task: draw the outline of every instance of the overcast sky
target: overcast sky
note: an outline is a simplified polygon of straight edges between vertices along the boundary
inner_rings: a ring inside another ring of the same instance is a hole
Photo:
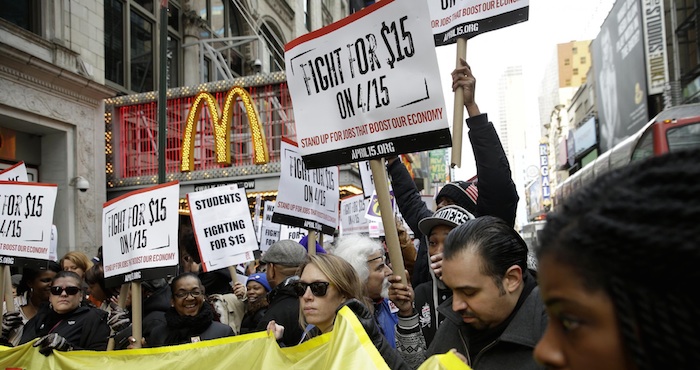
[[[527,99],[531,107],[527,122],[538,122],[537,97],[545,67],[556,51],[556,44],[577,40],[595,39],[602,23],[612,7],[614,0],[530,0],[529,21],[483,34],[469,40],[467,44],[467,59],[477,80],[476,99],[482,112],[488,112],[490,120],[497,124],[498,114],[498,101],[497,90],[499,78],[508,66],[522,65],[526,88]],[[441,73],[448,117],[452,117],[453,97],[450,74],[454,68],[456,49],[454,45],[437,48],[438,59]],[[456,179],[466,179],[476,174],[471,148],[464,147],[462,161],[462,169],[456,170]],[[465,130],[465,142],[468,143]]]

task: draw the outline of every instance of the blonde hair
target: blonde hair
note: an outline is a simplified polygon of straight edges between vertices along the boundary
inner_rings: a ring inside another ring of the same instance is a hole
[[[340,295],[345,297],[346,300],[353,299],[357,299],[369,307],[371,306],[365,297],[364,290],[365,284],[362,284],[354,268],[347,261],[340,257],[334,255],[324,254],[310,255],[304,263],[299,267],[299,275],[300,277],[307,265],[314,265],[320,272],[324,274],[330,283],[339,291]],[[299,322],[303,330],[308,325],[302,312],[300,309],[299,316]]]
[[[65,260],[69,260],[78,267],[83,270],[84,275],[93,265],[93,264],[87,256],[83,252],[77,251],[72,251],[67,253],[59,260],[59,264],[62,270],[64,268],[63,263]]]

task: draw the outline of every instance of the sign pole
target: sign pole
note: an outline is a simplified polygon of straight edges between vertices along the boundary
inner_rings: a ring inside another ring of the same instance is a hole
[[[166,120],[167,94],[167,36],[168,0],[161,0],[160,8],[159,27],[159,73],[158,114],[158,184],[165,183],[166,171],[165,151],[167,132]]]
[[[3,265],[3,277],[4,297],[6,305],[6,310],[7,312],[15,310],[14,304],[14,300],[12,294],[12,287],[10,265]]]
[[[398,234],[394,217],[388,185],[388,180],[385,168],[385,162],[384,158],[370,160],[370,165],[373,177],[385,233],[386,242],[392,266],[393,274],[402,277],[402,282],[407,283],[405,272],[405,268],[398,238]]]
[[[141,281],[134,281],[131,283],[132,299],[132,335],[136,340],[133,344],[134,348],[141,348],[142,330],[142,306]]]
[[[463,133],[463,124],[464,98],[463,89],[459,88],[454,91],[453,131],[453,136],[451,166],[461,168],[462,139]],[[456,56],[456,68],[461,67],[460,57],[466,59],[467,40],[465,38],[459,37],[456,42],[457,47]]]
[[[307,249],[309,257],[310,256],[315,256],[316,254],[316,246],[315,248],[316,242],[316,234],[315,230],[309,229],[308,230]]]

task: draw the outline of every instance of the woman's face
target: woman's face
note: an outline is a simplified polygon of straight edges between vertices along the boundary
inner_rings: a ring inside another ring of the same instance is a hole
[[[578,370],[585,369],[611,370],[616,369],[634,369],[633,363],[626,354],[617,321],[613,304],[608,295],[602,290],[592,291],[584,286],[581,279],[574,269],[567,265],[559,262],[552,255],[544,255],[538,262],[539,285],[549,318],[548,327],[535,349],[534,356],[537,361],[549,368]]]
[[[254,302],[260,299],[265,297],[267,292],[261,283],[253,281],[248,282],[246,287],[247,289],[247,297],[249,302]]]
[[[342,296],[334,285],[330,284],[327,288],[326,294],[320,297],[313,295],[310,287],[307,288],[300,300],[300,307],[307,323],[315,325],[322,333],[326,333],[332,330],[336,310],[347,298]],[[317,282],[329,282],[328,278],[314,265],[310,264],[305,267],[300,279],[301,283],[309,284]]]
[[[80,304],[83,298],[83,294],[80,282],[71,277],[61,277],[54,281],[51,286],[51,290],[50,302],[53,308],[56,313],[63,314],[71,312],[80,306]]]
[[[77,265],[68,259],[64,259],[62,263],[62,269],[66,271],[71,271],[77,274],[82,278],[80,279],[84,278],[85,271]]]
[[[50,296],[50,292],[51,282],[55,276],[56,272],[49,270],[44,270],[46,271],[41,271],[37,274],[36,278],[29,282],[28,283],[29,288],[31,289],[32,299],[35,302],[45,302],[49,300]]]
[[[174,295],[171,302],[177,313],[182,316],[196,316],[199,312],[204,301],[204,297],[203,290],[198,279],[192,276],[188,276],[178,280],[175,284],[174,289]]]

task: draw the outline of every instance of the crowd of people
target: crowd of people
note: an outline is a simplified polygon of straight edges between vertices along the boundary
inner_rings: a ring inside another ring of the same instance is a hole
[[[38,269],[25,269],[17,284],[15,310],[3,310],[1,344],[14,347],[32,341],[42,354],[78,349],[105,350],[113,337],[115,349],[168,346],[263,331],[275,336],[280,346],[294,346],[333,330],[337,311],[346,306],[354,313],[382,357],[392,369],[416,369],[431,355],[453,351],[474,369],[609,369],[696,368],[700,358],[694,290],[695,264],[700,261],[700,228],[696,225],[700,219],[700,151],[686,151],[658,157],[607,173],[594,186],[572,195],[550,215],[542,233],[537,272],[528,266],[528,246],[514,229],[517,195],[507,159],[493,125],[474,102],[475,80],[466,61],[452,73],[453,89],[463,89],[469,134],[477,165],[476,181],[447,183],[436,196],[436,211],[428,208],[400,159],[389,157],[387,165],[398,207],[419,244],[417,248],[402,246],[407,282],[394,272],[382,241],[358,234],[342,235],[325,248],[317,244],[315,255],[308,255],[308,241],[279,240],[246,268],[247,284],[240,283],[228,270],[202,272],[192,228],[183,227],[180,233],[180,274],[170,279],[142,281],[142,337],[133,337],[131,299],[106,286],[99,254],[93,261],[77,250]]]

